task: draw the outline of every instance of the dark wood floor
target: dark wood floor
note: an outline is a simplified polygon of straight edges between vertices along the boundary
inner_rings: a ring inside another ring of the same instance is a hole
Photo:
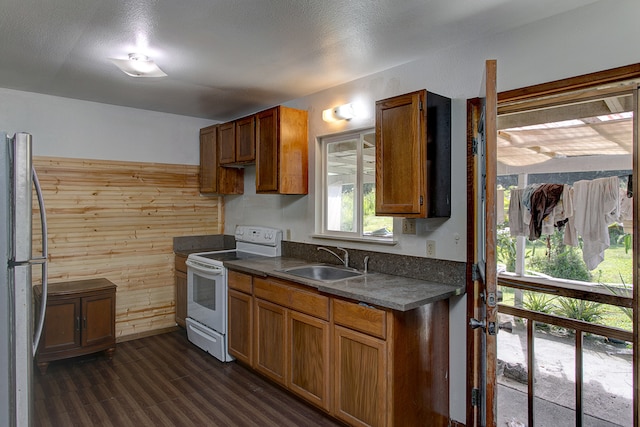
[[[184,330],[118,344],[113,360],[109,361],[102,354],[51,363],[46,375],[42,376],[35,370],[35,401],[34,410],[35,426],[242,426],[337,426],[341,425],[322,413],[307,405],[283,390],[235,362],[222,363],[188,342]]]

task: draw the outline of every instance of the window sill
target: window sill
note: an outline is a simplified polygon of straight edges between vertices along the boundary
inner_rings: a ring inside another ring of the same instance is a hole
[[[393,238],[373,237],[356,237],[340,235],[318,234],[313,234],[309,237],[320,239],[343,241],[356,242],[376,244],[380,245],[391,246],[395,245],[399,242]]]

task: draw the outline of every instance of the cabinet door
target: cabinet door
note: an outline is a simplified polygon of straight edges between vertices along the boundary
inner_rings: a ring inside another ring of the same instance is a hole
[[[251,116],[236,120],[235,125],[236,162],[255,162],[255,116]]]
[[[228,164],[236,162],[235,145],[235,122],[230,122],[219,125],[218,132],[218,141],[219,145],[218,149],[219,159],[219,164]]]
[[[175,275],[175,284],[176,288],[175,301],[175,317],[176,323],[184,328],[186,324],[185,320],[187,315],[187,274],[176,270]]]
[[[240,361],[252,366],[252,344],[253,300],[252,296],[229,288],[228,295],[228,330],[227,334],[228,340],[228,350],[230,354]]]
[[[289,348],[288,352],[289,360],[289,389],[298,394],[305,399],[326,410],[329,410],[329,390],[330,376],[329,367],[329,326],[328,322],[303,314],[293,311],[289,311]]]
[[[422,110],[425,99],[425,91],[415,92],[376,102],[376,214],[389,216],[426,217],[426,199],[424,183],[426,179],[426,149],[425,116]]]
[[[287,384],[286,371],[286,341],[287,309],[282,307],[256,298],[254,301],[255,322],[254,333],[254,365],[255,369],[279,383],[283,385]]]
[[[218,165],[217,152],[217,126],[211,126],[200,130],[200,161],[199,188],[201,193],[214,193],[218,191],[217,178],[217,169]]]
[[[44,327],[39,350],[41,354],[73,349],[81,347],[81,303],[79,298],[69,299],[58,299],[49,297],[46,310]]]
[[[386,426],[385,420],[387,399],[387,384],[386,377],[387,367],[386,342],[376,338],[338,326],[334,326],[334,375],[335,399],[334,404],[335,416],[351,425],[358,426]]]
[[[257,148],[256,161],[256,192],[278,192],[279,151],[278,134],[278,108],[273,108],[257,114],[256,121],[256,144]]]
[[[111,342],[115,342],[115,300],[113,294],[86,297],[82,298],[82,311],[83,315],[82,336],[82,346],[88,346],[99,345]]]

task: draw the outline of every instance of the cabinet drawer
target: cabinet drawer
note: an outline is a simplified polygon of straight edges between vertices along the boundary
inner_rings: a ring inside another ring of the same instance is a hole
[[[329,320],[329,298],[311,290],[302,289],[286,282],[282,282],[272,279],[268,280],[256,277],[254,279],[254,289],[256,297],[268,301],[272,302],[284,307],[325,320]]]
[[[187,273],[187,269],[186,262],[187,257],[180,255],[175,254],[175,270],[180,272]]]
[[[334,323],[380,338],[386,339],[386,320],[387,312],[373,307],[360,305],[360,304],[334,299],[333,300],[333,315]]]
[[[329,301],[328,297],[309,291],[294,288],[290,288],[290,308],[297,311],[325,320],[329,320]]]
[[[289,287],[272,281],[256,277],[254,279],[254,288],[255,296],[258,298],[275,303],[281,306],[288,307],[289,305]]]
[[[251,275],[245,274],[230,270],[228,273],[228,284],[229,288],[238,290],[247,294],[252,294],[253,290],[252,277]]]

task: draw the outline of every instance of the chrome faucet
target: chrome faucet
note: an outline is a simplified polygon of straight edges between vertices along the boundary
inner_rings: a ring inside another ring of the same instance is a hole
[[[317,250],[323,250],[330,253],[339,259],[343,264],[346,268],[348,268],[349,260],[349,255],[347,250],[338,246],[337,249],[344,251],[344,258],[341,257],[333,251],[325,247],[318,247]]]

